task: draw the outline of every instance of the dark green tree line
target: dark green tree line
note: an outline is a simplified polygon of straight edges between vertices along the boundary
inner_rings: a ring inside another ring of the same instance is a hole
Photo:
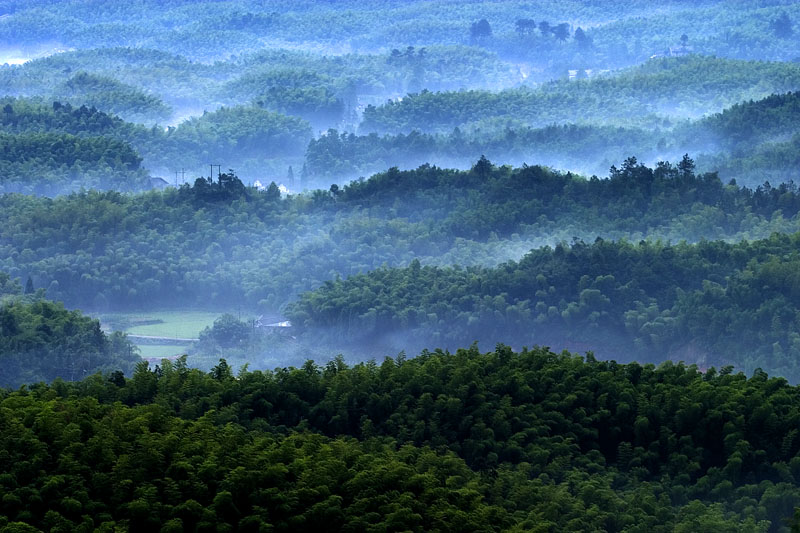
[[[0,526],[58,530],[113,529],[317,531],[321,529],[413,531],[658,531],[784,532],[800,497],[794,478],[800,473],[797,388],[759,371],[750,379],[724,368],[700,373],[694,366],[621,364],[534,349],[516,353],[501,345],[486,355],[474,348],[451,354],[438,351],[348,367],[340,358],[319,367],[310,361],[301,367],[234,374],[224,360],[208,374],[186,368],[185,360],[150,368],[141,363],[131,378],[95,375],[77,383],[58,382],[0,394],[0,431],[3,498]]]

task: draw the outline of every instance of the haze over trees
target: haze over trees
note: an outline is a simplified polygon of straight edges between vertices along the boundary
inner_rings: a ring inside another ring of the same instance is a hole
[[[432,264],[493,265],[520,256],[535,246],[583,237],[587,240],[649,237],[677,240],[764,238],[774,231],[797,231],[800,196],[793,186],[746,188],[725,184],[714,174],[696,175],[689,157],[677,165],[663,164],[651,169],[630,158],[607,179],[586,179],[540,167],[498,168],[483,158],[469,171],[454,171],[425,166],[413,171],[391,170],[345,187],[285,198],[275,185],[261,191],[246,187],[230,172],[175,189],[133,196],[112,192],[84,192],[52,199],[8,195],[0,198],[0,238],[4,244],[0,266],[15,277],[30,274],[49,296],[73,306],[92,307],[98,297],[116,309],[136,309],[149,304],[230,305],[240,301],[273,312],[298,293],[315,287],[336,274],[350,275],[384,265],[403,266],[417,258]]]
[[[418,261],[403,269],[380,269],[343,280],[336,280],[304,295],[286,311],[301,334],[317,338],[332,334],[369,347],[385,345],[390,349],[418,349],[431,345],[452,347],[466,338],[490,345],[503,338],[514,346],[539,345],[577,349],[589,346],[597,356],[658,362],[666,358],[694,363],[703,368],[733,365],[751,374],[757,367],[800,381],[800,334],[795,323],[798,234],[729,246],[719,242],[672,246],[661,243],[612,243],[598,239],[592,246],[581,242],[536,250],[517,262],[510,262],[493,269],[422,267]]]
[[[0,0],[0,533],[85,531],[449,531],[789,533],[800,530],[800,388],[800,31],[800,4],[792,1],[562,0],[555,2],[427,0],[160,1]]]

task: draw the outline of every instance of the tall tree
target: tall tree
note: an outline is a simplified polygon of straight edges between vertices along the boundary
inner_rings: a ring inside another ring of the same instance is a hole
[[[518,19],[515,24],[516,32],[521,36],[527,36],[531,35],[536,28],[536,22],[532,19]]]
[[[472,24],[470,31],[470,36],[473,41],[481,40],[492,36],[492,32],[491,27],[488,21],[484,18]]]
[[[587,48],[591,46],[592,42],[591,38],[590,38],[580,26],[575,31],[573,38],[578,44],[579,48]]]
[[[570,34],[569,23],[561,23],[553,28],[553,34],[559,41],[564,42],[569,38]]]
[[[32,279],[30,276],[27,279],[25,289],[25,293],[26,295],[31,294],[33,294],[35,291]]]
[[[483,178],[487,177],[492,170],[493,166],[491,162],[487,159],[485,155],[482,155],[480,159],[476,163],[473,167],[473,171],[475,171],[477,175]]]

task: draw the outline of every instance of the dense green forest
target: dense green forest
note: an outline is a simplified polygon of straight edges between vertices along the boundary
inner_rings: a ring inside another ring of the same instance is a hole
[[[150,188],[146,172],[140,168],[141,157],[126,143],[105,137],[79,137],[67,134],[30,134],[12,135],[0,133],[0,191],[45,194],[55,194],[67,188],[76,189],[84,187],[103,190],[110,189],[124,191],[139,190]]]
[[[673,245],[656,242],[627,243],[598,240],[593,244],[578,243],[538,249],[520,259],[494,268],[422,267],[418,261],[403,269],[384,268],[343,280],[329,281],[317,290],[305,294],[285,311],[299,331],[311,338],[330,336],[346,339],[351,344],[413,350],[425,346],[455,346],[467,339],[491,345],[502,338],[514,346],[588,347],[600,357],[657,362],[665,358],[697,363],[700,367],[733,365],[750,373],[758,367],[800,382],[800,330],[796,319],[800,310],[800,235],[775,235],[768,240],[727,244],[718,241]]]
[[[216,79],[184,60],[152,52],[121,49],[55,55],[4,72],[11,91],[28,98],[3,98],[2,130],[9,133],[67,133],[83,136],[104,136],[128,143],[138,152],[146,171],[172,182],[176,170],[185,169],[183,180],[192,181],[212,163],[235,168],[246,183],[275,181],[293,190],[338,183],[393,167],[412,168],[425,163],[466,168],[480,154],[512,164],[532,162],[602,176],[611,164],[633,154],[650,163],[694,152],[702,171],[717,171],[753,188],[768,180],[775,183],[795,178],[796,93],[800,80],[795,64],[738,61],[696,56],[654,59],[638,67],[585,80],[565,81],[499,91],[430,92],[428,88],[441,86],[425,72],[437,73],[454,84],[459,71],[466,77],[455,87],[500,86],[510,71],[491,54],[474,52],[472,48],[409,48],[380,55],[320,57],[307,52],[266,51],[208,67],[220,75]],[[135,125],[100,111],[107,108],[129,119],[139,112],[162,116],[167,94],[181,94],[171,101],[183,120],[167,128]],[[15,169],[16,174],[31,181],[60,181],[64,192],[77,189],[66,168],[51,167]],[[142,189],[143,180],[109,179],[103,184],[90,177],[84,185],[106,189],[111,182],[120,190]],[[186,87],[182,78],[156,85],[163,71],[184,70],[193,82]],[[78,95],[61,87],[75,82],[89,89]],[[101,173],[109,170],[99,165],[82,165],[83,170]],[[721,109],[720,113],[691,121],[681,120]],[[131,65],[129,74],[119,75],[118,63]],[[290,166],[297,170],[297,182],[286,178]],[[140,101],[161,90],[158,102]],[[392,133],[381,137],[367,134],[373,129]],[[64,79],[45,91],[52,77]],[[400,97],[417,86],[424,92]],[[388,94],[396,99],[377,107]],[[122,86],[111,75],[126,79]]]
[[[222,61],[204,63],[160,50],[123,47],[70,51],[33,60],[19,66],[0,68],[0,80],[6,94],[23,97],[39,96],[58,99],[64,87],[77,77],[135,88],[146,95],[154,95],[174,109],[179,116],[184,111],[212,110],[222,104],[239,105],[265,99],[277,110],[301,112],[328,127],[353,118],[345,115],[361,99],[380,103],[385,94],[400,95],[425,88],[443,90],[477,86],[500,88],[514,84],[523,79],[513,65],[499,59],[495,53],[468,46],[433,46],[416,48],[412,46],[370,54],[324,55],[310,51],[286,49],[267,49]],[[327,108],[327,114],[312,113],[311,103],[321,100],[319,93],[326,93],[325,99],[341,100],[345,107],[341,109]],[[123,113],[142,96],[116,92],[121,99],[104,103],[117,106]],[[151,113],[132,117],[151,120],[162,115],[161,105],[152,101]],[[112,88],[101,85],[109,95]]]
[[[662,164],[652,170],[630,158],[607,179],[586,179],[540,167],[496,167],[483,158],[469,171],[445,170],[425,165],[414,171],[391,170],[363,181],[307,195],[283,195],[274,184],[262,192],[244,186],[234,175],[225,173],[219,181],[198,180],[195,185],[132,196],[111,192],[83,192],[51,199],[12,195],[0,196],[0,268],[17,277],[31,275],[37,287],[46,288],[48,297],[86,309],[134,309],[152,305],[212,306],[246,303],[273,312],[297,294],[335,277],[369,271],[382,265],[403,266],[417,258],[426,264],[493,265],[519,257],[533,247],[573,239],[660,237],[673,240],[764,238],[776,231],[797,231],[800,196],[793,186],[746,188],[723,184],[715,174],[696,174],[688,156],[678,165]]]
[[[414,167],[432,161],[444,166],[466,167],[480,152],[494,159],[520,164],[526,161],[546,162],[549,166],[603,175],[610,165],[632,153],[647,161],[661,154],[681,154],[690,150],[698,152],[698,166],[705,171],[720,170],[720,175],[755,188],[767,180],[774,184],[798,178],[796,149],[798,93],[786,93],[735,105],[707,118],[679,125],[668,131],[593,125],[571,125],[531,128],[515,119],[486,120],[475,126],[435,135],[415,131],[408,135],[360,136],[331,130],[315,139],[305,121],[252,107],[225,108],[185,122],[166,131],[133,124],[89,107],[27,99],[3,99],[0,130],[17,135],[34,133],[67,134],[83,137],[106,137],[93,141],[112,145],[122,161],[98,154],[96,147],[85,153],[70,154],[65,164],[63,152],[48,153],[51,146],[74,147],[72,142],[14,151],[19,155],[9,159],[6,182],[23,179],[75,191],[81,185],[101,189],[140,190],[149,186],[142,173],[122,162],[138,157],[127,153],[134,149],[142,159],[141,166],[169,178],[176,168],[186,167],[189,180],[201,173],[207,160],[227,161],[248,181],[276,181],[294,188],[368,175],[391,166]],[[10,139],[17,147],[30,146],[30,138],[23,135],[20,139]],[[286,169],[293,164],[297,169],[295,181],[287,180]],[[79,160],[83,184],[70,172]],[[263,99],[258,105],[270,107]],[[298,169],[305,163],[305,174]]]
[[[422,129],[429,131],[447,131],[489,118],[506,117],[520,120],[529,125],[541,127],[551,123],[584,122],[602,122],[606,124],[664,126],[666,118],[689,118],[716,111],[742,101],[800,89],[800,65],[789,63],[731,60],[692,55],[687,57],[657,58],[612,76],[602,76],[587,80],[564,80],[547,83],[535,88],[526,87],[498,92],[482,91],[435,92],[427,91],[407,95],[400,101],[391,101],[379,106],[370,106],[365,109],[362,127],[365,131],[392,132]]]
[[[500,160],[510,164],[536,161],[554,168],[586,170],[604,175],[613,161],[620,161],[632,153],[644,156],[653,154],[653,147],[659,142],[657,133],[645,133],[642,129],[607,126],[552,125],[542,128],[531,128],[512,121],[486,121],[481,127],[470,128],[465,131],[457,128],[449,134],[426,134],[415,130],[408,134],[388,135],[379,136],[375,133],[360,136],[332,130],[310,141],[305,157],[305,166],[308,177],[316,181],[358,177],[372,174],[393,166],[412,168],[430,162],[446,167],[464,168],[474,161],[474,154],[479,153],[493,160]]]
[[[425,88],[436,90],[444,90],[478,86],[500,88],[515,84],[523,79],[513,65],[499,59],[496,54],[472,47],[458,46],[438,46],[422,47],[407,46],[373,54],[354,54],[323,56],[306,52],[287,50],[267,50],[236,59],[237,76],[224,84],[220,97],[247,100],[259,97],[269,90],[304,89],[325,90],[338,96],[351,106],[361,100],[369,101],[390,94],[400,95]]]
[[[758,371],[750,380],[727,367],[700,373],[695,366],[622,364],[535,349],[517,353],[500,344],[494,352],[482,354],[475,348],[454,353],[426,352],[413,359],[398,358],[348,367],[340,358],[320,367],[309,361],[301,367],[235,374],[223,360],[208,374],[187,368],[184,360],[149,368],[142,362],[131,377],[95,375],[74,384],[58,381],[0,393],[0,431],[3,498],[0,525],[7,531],[29,531],[24,526],[53,531],[114,530],[211,531],[431,531],[786,532],[800,498],[796,480],[799,474],[798,389]]]
[[[715,155],[703,158],[701,162],[702,166],[717,168],[722,172],[743,183],[747,183],[755,175],[772,182],[776,183],[788,180],[793,182],[800,181],[800,134],[794,134],[786,141],[764,143],[749,149],[736,152],[731,155]]]
[[[365,0],[0,0],[0,533],[210,531],[757,533],[800,533],[800,98],[800,2],[792,0],[561,0],[555,1]]]
[[[800,179],[796,146],[800,120],[800,93],[791,92],[738,103],[722,111],[696,120],[676,122],[671,128],[653,129],[631,126],[622,127],[597,124],[567,124],[533,128],[517,117],[494,117],[445,133],[431,134],[415,129],[408,134],[386,135],[371,134],[357,135],[332,129],[310,142],[305,159],[307,173],[311,178],[332,180],[343,177],[357,178],[393,166],[412,168],[426,162],[434,162],[442,166],[466,167],[476,153],[512,164],[535,161],[555,168],[568,169],[582,173],[603,175],[612,164],[632,153],[644,161],[659,160],[670,154],[697,153],[698,167],[704,171],[717,171],[728,180],[755,187],[768,181],[774,184]]]
[[[22,65],[0,68],[0,82],[5,88],[5,93],[12,96],[25,97],[39,96],[58,99],[64,96],[56,93],[80,72],[89,78],[112,79],[113,83],[135,88],[145,94],[155,95],[172,108],[193,105],[200,107],[214,107],[217,102],[210,97],[218,87],[235,74],[235,64],[220,61],[208,66],[164,50],[146,49],[139,47],[115,47],[67,51],[30,60]],[[122,102],[109,101],[110,105],[120,106]]]
[[[739,150],[749,145],[767,142],[797,133],[797,122],[800,115],[800,92],[790,92],[785,94],[775,94],[760,100],[751,100],[739,103],[705,119],[690,129],[687,135],[691,135],[695,142],[722,144],[725,149]],[[699,139],[695,136],[704,130],[706,135],[713,136],[713,139]]]
[[[62,98],[74,104],[90,106],[116,114],[126,119],[137,121],[143,121],[165,119],[171,115],[172,110],[157,97],[145,93],[139,89],[120,82],[112,78],[94,75],[80,71],[56,89],[53,98],[57,99]]]
[[[77,380],[100,371],[109,372],[119,370],[131,372],[139,359],[133,347],[119,331],[108,336],[101,330],[99,322],[76,311],[66,310],[64,305],[43,299],[43,290],[35,291],[29,277],[24,290],[20,283],[7,274],[0,272],[0,375],[0,387],[17,387],[23,384],[44,381],[48,382],[58,378]]]
[[[352,2],[322,3],[309,0],[298,2],[157,2],[149,0],[120,7],[71,1],[54,3],[5,1],[2,9],[10,16],[0,22],[0,40],[27,49],[49,42],[79,49],[122,46],[140,46],[168,50],[202,60],[220,59],[261,47],[299,46],[341,52],[355,50],[362,53],[388,47],[444,45],[470,45],[490,50],[509,58],[532,63],[539,69],[604,65],[619,66],[638,62],[681,45],[680,35],[685,34],[694,52],[749,59],[758,58],[787,61],[800,56],[800,49],[793,26],[800,17],[800,11],[795,3],[782,1],[765,4],[752,0],[738,1],[734,10],[727,2],[674,0],[659,4],[659,10],[640,0],[583,2],[576,0],[566,0],[533,6],[519,0],[478,3],[414,1],[401,4],[379,0]]]
[[[777,183],[793,180],[800,181],[800,161],[797,148],[800,143],[800,133],[797,126],[800,120],[800,93],[795,92],[779,95],[773,95],[762,100],[743,102],[694,124],[676,130],[677,143],[685,146],[693,143],[708,147],[708,154],[697,161],[702,168],[712,168],[741,183],[752,183],[753,177],[757,176],[762,180]]]
[[[191,119],[165,130],[157,126],[149,127],[124,121],[118,117],[84,105],[77,107],[56,101],[49,105],[38,99],[22,99],[0,99],[3,109],[0,113],[0,132],[7,132],[6,142],[18,146],[16,154],[8,154],[9,165],[16,164],[7,180],[23,180],[29,183],[48,179],[67,192],[80,188],[69,185],[76,179],[70,173],[71,168],[83,161],[82,170],[86,172],[85,188],[125,190],[148,190],[147,176],[136,172],[141,166],[172,181],[176,169],[184,167],[189,173],[184,177],[188,181],[199,175],[211,161],[236,168],[251,181],[272,174],[277,180],[284,176],[290,162],[302,164],[302,156],[312,134],[310,125],[301,118],[283,115],[255,106],[224,107]],[[41,137],[30,137],[33,132],[81,137],[82,141],[30,144]],[[104,145],[117,147],[98,153]]]

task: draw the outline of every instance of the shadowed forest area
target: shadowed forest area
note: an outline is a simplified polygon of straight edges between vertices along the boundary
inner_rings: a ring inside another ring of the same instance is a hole
[[[475,1],[214,1],[0,0],[0,533],[181,531],[652,532],[793,533],[800,530],[800,67],[800,2],[645,0]]]

